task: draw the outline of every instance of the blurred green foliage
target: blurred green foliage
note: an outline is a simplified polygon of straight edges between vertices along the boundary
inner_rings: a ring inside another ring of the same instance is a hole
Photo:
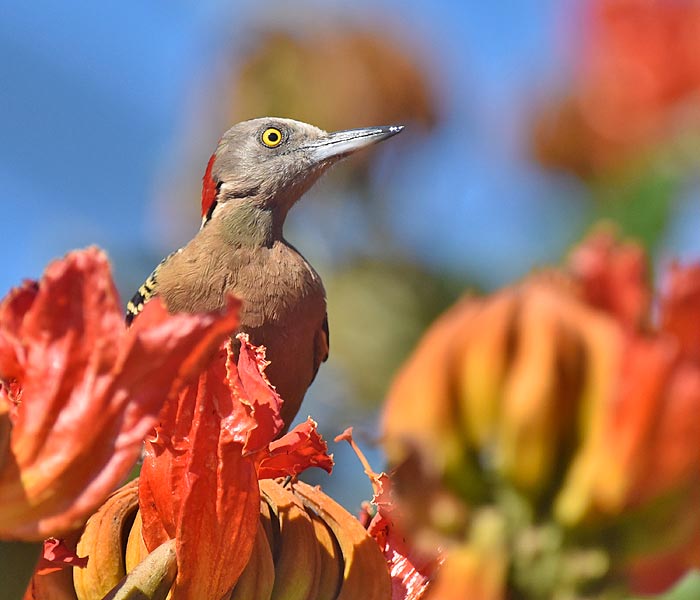
[[[353,384],[358,401],[366,409],[375,408],[382,399],[394,374],[415,346],[425,329],[462,291],[462,282],[448,279],[424,268],[414,262],[392,258],[382,260],[376,256],[357,259],[338,268],[326,283],[329,302],[329,320],[332,326],[331,339],[332,351],[338,358],[349,381]]]

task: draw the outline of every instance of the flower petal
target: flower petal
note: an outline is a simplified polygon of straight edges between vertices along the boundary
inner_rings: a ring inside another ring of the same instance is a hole
[[[20,330],[24,316],[30,308],[36,297],[38,290],[37,282],[27,281],[21,286],[13,289],[0,304],[0,380],[8,380],[15,379],[23,373],[20,364],[24,354],[24,349],[20,340]]]
[[[12,416],[11,451],[0,474],[0,536],[40,540],[50,535],[60,536],[81,524],[122,480],[138,457],[144,435],[150,430],[165,399],[179,383],[185,365],[201,360],[205,349],[214,349],[238,324],[235,307],[223,314],[167,316],[158,299],[149,304],[141,322],[127,332],[106,256],[96,248],[73,252],[48,267],[37,288],[27,284],[4,300],[0,312],[9,316],[0,333],[5,342],[0,350],[13,350],[9,360],[0,359],[0,363],[13,368],[2,376],[15,376],[22,396]],[[193,352],[192,340],[204,339]]]
[[[176,538],[178,572],[173,598],[206,597],[219,598],[230,591],[247,563],[253,548],[259,516],[258,466],[266,476],[299,472],[307,466],[316,465],[330,470],[332,461],[313,421],[309,420],[276,442],[270,443],[284,426],[279,414],[282,401],[264,375],[264,349],[253,346],[245,335],[239,335],[238,364],[232,341],[227,341],[223,351],[213,358],[198,380],[183,388],[177,398],[167,401],[154,437],[147,440],[139,492],[145,544],[150,550],[170,538]]]
[[[610,230],[602,229],[588,238],[584,243],[577,247],[570,259],[570,267],[574,275],[582,285],[585,299],[590,305],[609,312],[618,318],[623,325],[634,328],[638,326],[649,308],[651,293],[647,282],[648,276],[645,256],[642,247],[636,244],[619,244]]]
[[[348,442],[359,458],[372,484],[374,491],[372,502],[377,510],[367,529],[368,534],[376,541],[385,557],[391,578],[393,600],[418,600],[424,597],[439,565],[443,557],[431,555],[422,556],[409,545],[406,537],[395,522],[396,505],[392,499],[391,480],[387,474],[373,471],[365,456],[353,439],[352,428],[347,428],[344,432],[335,438],[335,442],[344,441]]]
[[[252,421],[246,431],[245,452],[250,453],[263,449],[277,436],[284,426],[280,413],[283,401],[268,380],[264,373],[267,364],[264,347],[257,347],[250,344],[247,334],[240,334],[236,337],[240,343],[239,359],[237,364],[231,363],[229,370],[229,380],[234,392],[242,403],[249,407]]]
[[[210,597],[218,598],[230,591],[246,564],[252,549],[259,517],[259,493],[254,461],[244,456],[242,439],[221,424],[233,415],[245,411],[239,401],[232,398],[227,381],[223,357],[219,355],[197,381],[181,393],[178,402],[167,408],[157,438],[148,442],[141,476],[140,493],[144,540],[149,550],[170,537],[176,537],[178,574],[172,598]],[[231,346],[227,343],[228,362],[232,361]]]
[[[310,467],[319,467],[331,474],[334,464],[332,455],[328,455],[328,447],[326,443],[317,431],[317,423],[309,417],[304,423],[298,425],[291,431],[269,444],[269,454],[261,460],[258,475],[259,479],[265,479],[286,476],[295,476]]]
[[[41,560],[54,566],[54,568],[60,568],[65,565],[74,567],[85,568],[88,562],[88,557],[79,557],[75,550],[70,548],[63,539],[59,539],[51,537],[44,541],[44,547]],[[46,563],[45,568],[50,567]]]
[[[677,265],[672,266],[668,275],[663,296],[660,305],[660,327],[662,331],[676,337],[681,346],[682,353],[696,363],[700,363],[700,263],[684,267]]]

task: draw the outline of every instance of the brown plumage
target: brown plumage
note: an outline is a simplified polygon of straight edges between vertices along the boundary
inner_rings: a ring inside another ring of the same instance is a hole
[[[329,134],[310,125],[287,119],[263,118],[236,124],[222,137],[205,173],[202,204],[203,222],[200,230],[188,244],[165,259],[142,286],[127,307],[127,323],[131,321],[153,295],[160,295],[171,312],[190,312],[214,310],[222,307],[230,293],[243,300],[240,331],[248,333],[252,342],[266,347],[270,365],[266,373],[284,400],[282,416],[288,429],[321,363],[328,357],[329,344],[325,292],[320,277],[299,252],[283,238],[283,225],[288,210],[331,164],[359,149],[398,133],[402,127],[377,127],[345,131]]]

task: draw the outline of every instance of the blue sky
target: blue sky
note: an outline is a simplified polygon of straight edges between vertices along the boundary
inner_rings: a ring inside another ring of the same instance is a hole
[[[0,293],[24,277],[37,277],[48,260],[72,248],[96,242],[111,252],[119,278],[132,279],[119,271],[121,257],[155,249],[149,206],[156,178],[181,137],[188,110],[216,79],[227,51],[248,35],[256,22],[283,21],[290,17],[281,4],[268,3],[254,11],[245,3],[208,2],[77,3],[40,2],[5,5],[0,23],[0,52],[7,58],[0,65],[4,91],[0,93],[0,193],[6,236],[4,268],[0,274]],[[497,220],[505,228],[474,245],[473,261],[478,264],[485,253],[510,253],[510,244],[528,244],[532,213],[518,199],[529,195],[529,202],[548,201],[537,176],[512,156],[518,92],[530,79],[554,71],[552,44],[553,2],[514,3],[506,9],[497,3],[465,2],[410,3],[387,0],[384,4],[355,2],[350,18],[408,33],[430,50],[440,65],[449,120],[424,149],[401,157],[397,190],[400,235],[428,260],[449,263],[452,254],[466,254],[459,231],[449,231],[455,216],[478,224],[471,232],[492,230]],[[427,205],[444,244],[436,245],[421,227]],[[465,199],[458,205],[443,199],[451,196]],[[457,268],[471,265],[457,260]]]

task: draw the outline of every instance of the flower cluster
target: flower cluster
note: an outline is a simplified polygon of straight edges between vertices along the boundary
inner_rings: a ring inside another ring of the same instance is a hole
[[[125,326],[106,257],[96,249],[77,251],[50,265],[42,279],[13,290],[0,305],[0,490],[0,537],[6,540],[47,540],[24,599],[76,598],[82,600],[133,594],[154,598],[262,598],[291,589],[308,598],[362,597],[380,600],[390,595],[391,579],[382,551],[359,521],[319,490],[296,481],[289,489],[273,479],[296,476],[311,465],[331,471],[334,463],[311,418],[280,437],[284,426],[280,414],[283,401],[265,376],[265,350],[252,345],[245,334],[231,337],[238,325],[239,302],[232,298],[224,312],[170,316],[157,299],[150,303],[129,330]],[[115,491],[144,450],[140,477]]]
[[[580,21],[583,41],[570,90],[567,94],[542,107],[535,122],[535,152],[545,164],[569,168],[585,176],[604,174],[624,166],[670,136],[682,134],[687,137],[688,130],[700,127],[700,59],[700,5],[693,1],[663,2],[640,0],[588,0],[580,4],[583,10]]]
[[[444,598],[470,597],[480,589],[480,598],[529,597],[574,597],[586,590],[634,589],[651,592],[665,587],[698,562],[700,466],[700,266],[672,266],[661,294],[652,299],[642,251],[637,246],[619,244],[607,231],[594,235],[573,253],[567,271],[539,273],[488,298],[465,298],[433,325],[395,382],[384,415],[385,446],[396,469],[395,486],[405,530],[419,548],[448,548],[446,562],[436,585]]]
[[[282,436],[281,399],[265,375],[265,353],[244,335],[232,336],[238,325],[238,302],[232,299],[224,312],[172,316],[156,301],[150,303],[131,329],[125,329],[106,258],[96,249],[75,252],[49,266],[42,280],[13,290],[0,306],[0,530],[1,544],[47,539],[24,600],[117,598],[276,598],[291,590],[300,598],[436,599],[573,598],[618,598],[629,592],[649,593],[663,590],[700,562],[700,444],[700,265],[672,266],[658,295],[652,292],[643,251],[601,230],[573,252],[566,269],[540,272],[488,298],[466,297],[434,324],[396,379],[383,416],[383,439],[392,468],[390,475],[374,472],[355,444],[350,429],[337,438],[353,445],[375,490],[373,501],[357,520],[320,490],[294,480],[308,466],[332,470],[333,461],[311,418]],[[117,489],[144,449],[141,477]]]
[[[237,324],[236,305],[223,315],[168,315],[159,302],[153,303],[134,327],[127,331],[106,257],[95,248],[73,253],[49,266],[41,282],[28,282],[11,292],[0,305],[0,428],[2,435],[0,466],[0,537],[7,539],[39,540],[68,533],[84,522],[126,476],[140,454],[144,437],[154,425],[161,407],[197,369],[198,364],[208,359]]]

